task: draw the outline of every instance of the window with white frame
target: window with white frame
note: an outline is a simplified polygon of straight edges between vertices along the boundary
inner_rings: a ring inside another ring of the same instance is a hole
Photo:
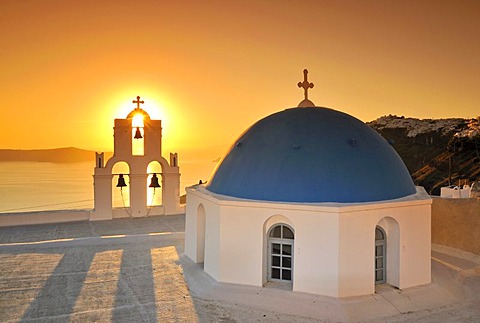
[[[294,239],[294,233],[292,228],[285,224],[277,224],[270,229],[268,235],[268,280],[272,281],[287,282],[292,282],[293,276],[293,261]]]

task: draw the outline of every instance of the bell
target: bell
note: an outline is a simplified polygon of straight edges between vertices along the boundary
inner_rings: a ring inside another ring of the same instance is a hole
[[[150,185],[149,186],[149,187],[158,188],[160,187],[160,185],[158,181],[158,178],[156,174],[153,174]]]
[[[118,187],[122,188],[127,186],[127,185],[123,176],[123,174],[120,174],[118,180],[116,187]]]
[[[142,135],[139,127],[137,127],[136,130],[135,134],[134,139],[142,139],[143,137]]]

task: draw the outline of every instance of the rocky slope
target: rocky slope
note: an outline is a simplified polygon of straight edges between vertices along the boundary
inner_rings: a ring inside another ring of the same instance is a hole
[[[381,117],[368,123],[373,128],[389,141],[403,159],[416,185],[424,186],[430,194],[439,195],[441,186],[462,184],[480,180],[480,117],[473,119],[452,118],[448,119],[423,119],[407,118],[390,115]]]

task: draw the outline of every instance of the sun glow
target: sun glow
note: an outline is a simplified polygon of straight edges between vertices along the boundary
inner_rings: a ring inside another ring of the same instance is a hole
[[[125,119],[138,105],[132,102],[138,95],[144,103],[140,105],[140,109],[144,110],[152,120],[161,120],[162,132],[162,146],[164,152],[177,151],[182,147],[189,144],[189,139],[187,140],[189,131],[185,127],[184,116],[178,106],[183,103],[178,102],[167,93],[157,89],[144,88],[138,89],[118,88],[114,90],[117,94],[105,99],[101,106],[109,107],[100,111],[101,117],[99,122],[102,126],[103,133],[102,138],[105,144],[103,145],[112,147],[113,141],[111,141],[111,126],[114,119]],[[136,132],[137,125],[143,136],[143,131],[142,124],[138,124],[136,119],[132,122],[132,127]],[[113,148],[101,148],[108,150]]]
[[[142,114],[136,114],[132,119],[132,127],[144,127],[144,119]]]
[[[160,120],[165,120],[169,118],[167,111],[166,105],[162,102],[150,96],[145,96],[140,93],[141,99],[144,103],[140,105],[140,109],[144,110],[150,117],[151,119]],[[112,112],[112,116],[115,118],[126,118],[128,114],[134,110],[138,106],[131,101],[137,97],[135,95],[127,96],[123,95],[112,102],[111,105],[113,107]]]

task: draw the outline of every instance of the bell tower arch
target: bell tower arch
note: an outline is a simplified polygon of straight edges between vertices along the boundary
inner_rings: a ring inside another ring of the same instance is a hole
[[[139,96],[131,102],[137,105],[124,119],[114,119],[114,155],[105,163],[103,153],[96,154],[96,166],[94,170],[94,209],[91,214],[90,220],[105,220],[123,216],[126,214],[131,217],[144,217],[144,216],[182,213],[183,209],[180,205],[180,177],[177,153],[174,154],[175,159],[170,158],[170,164],[162,155],[162,133],[161,120],[154,120],[150,118],[149,114],[139,107],[144,103]],[[130,205],[120,212],[112,206],[112,189],[119,189],[112,186],[112,179],[119,179],[121,175],[112,173],[113,166],[119,162],[126,162],[130,167],[130,174],[122,174],[123,179],[129,178],[125,183],[129,186],[129,197]],[[161,167],[161,173],[156,172],[154,177],[161,176],[162,190],[162,205],[154,206],[149,206],[147,202],[148,195],[147,190],[159,188],[160,184],[148,185],[147,178],[153,178],[147,171],[149,163],[157,161]]]

